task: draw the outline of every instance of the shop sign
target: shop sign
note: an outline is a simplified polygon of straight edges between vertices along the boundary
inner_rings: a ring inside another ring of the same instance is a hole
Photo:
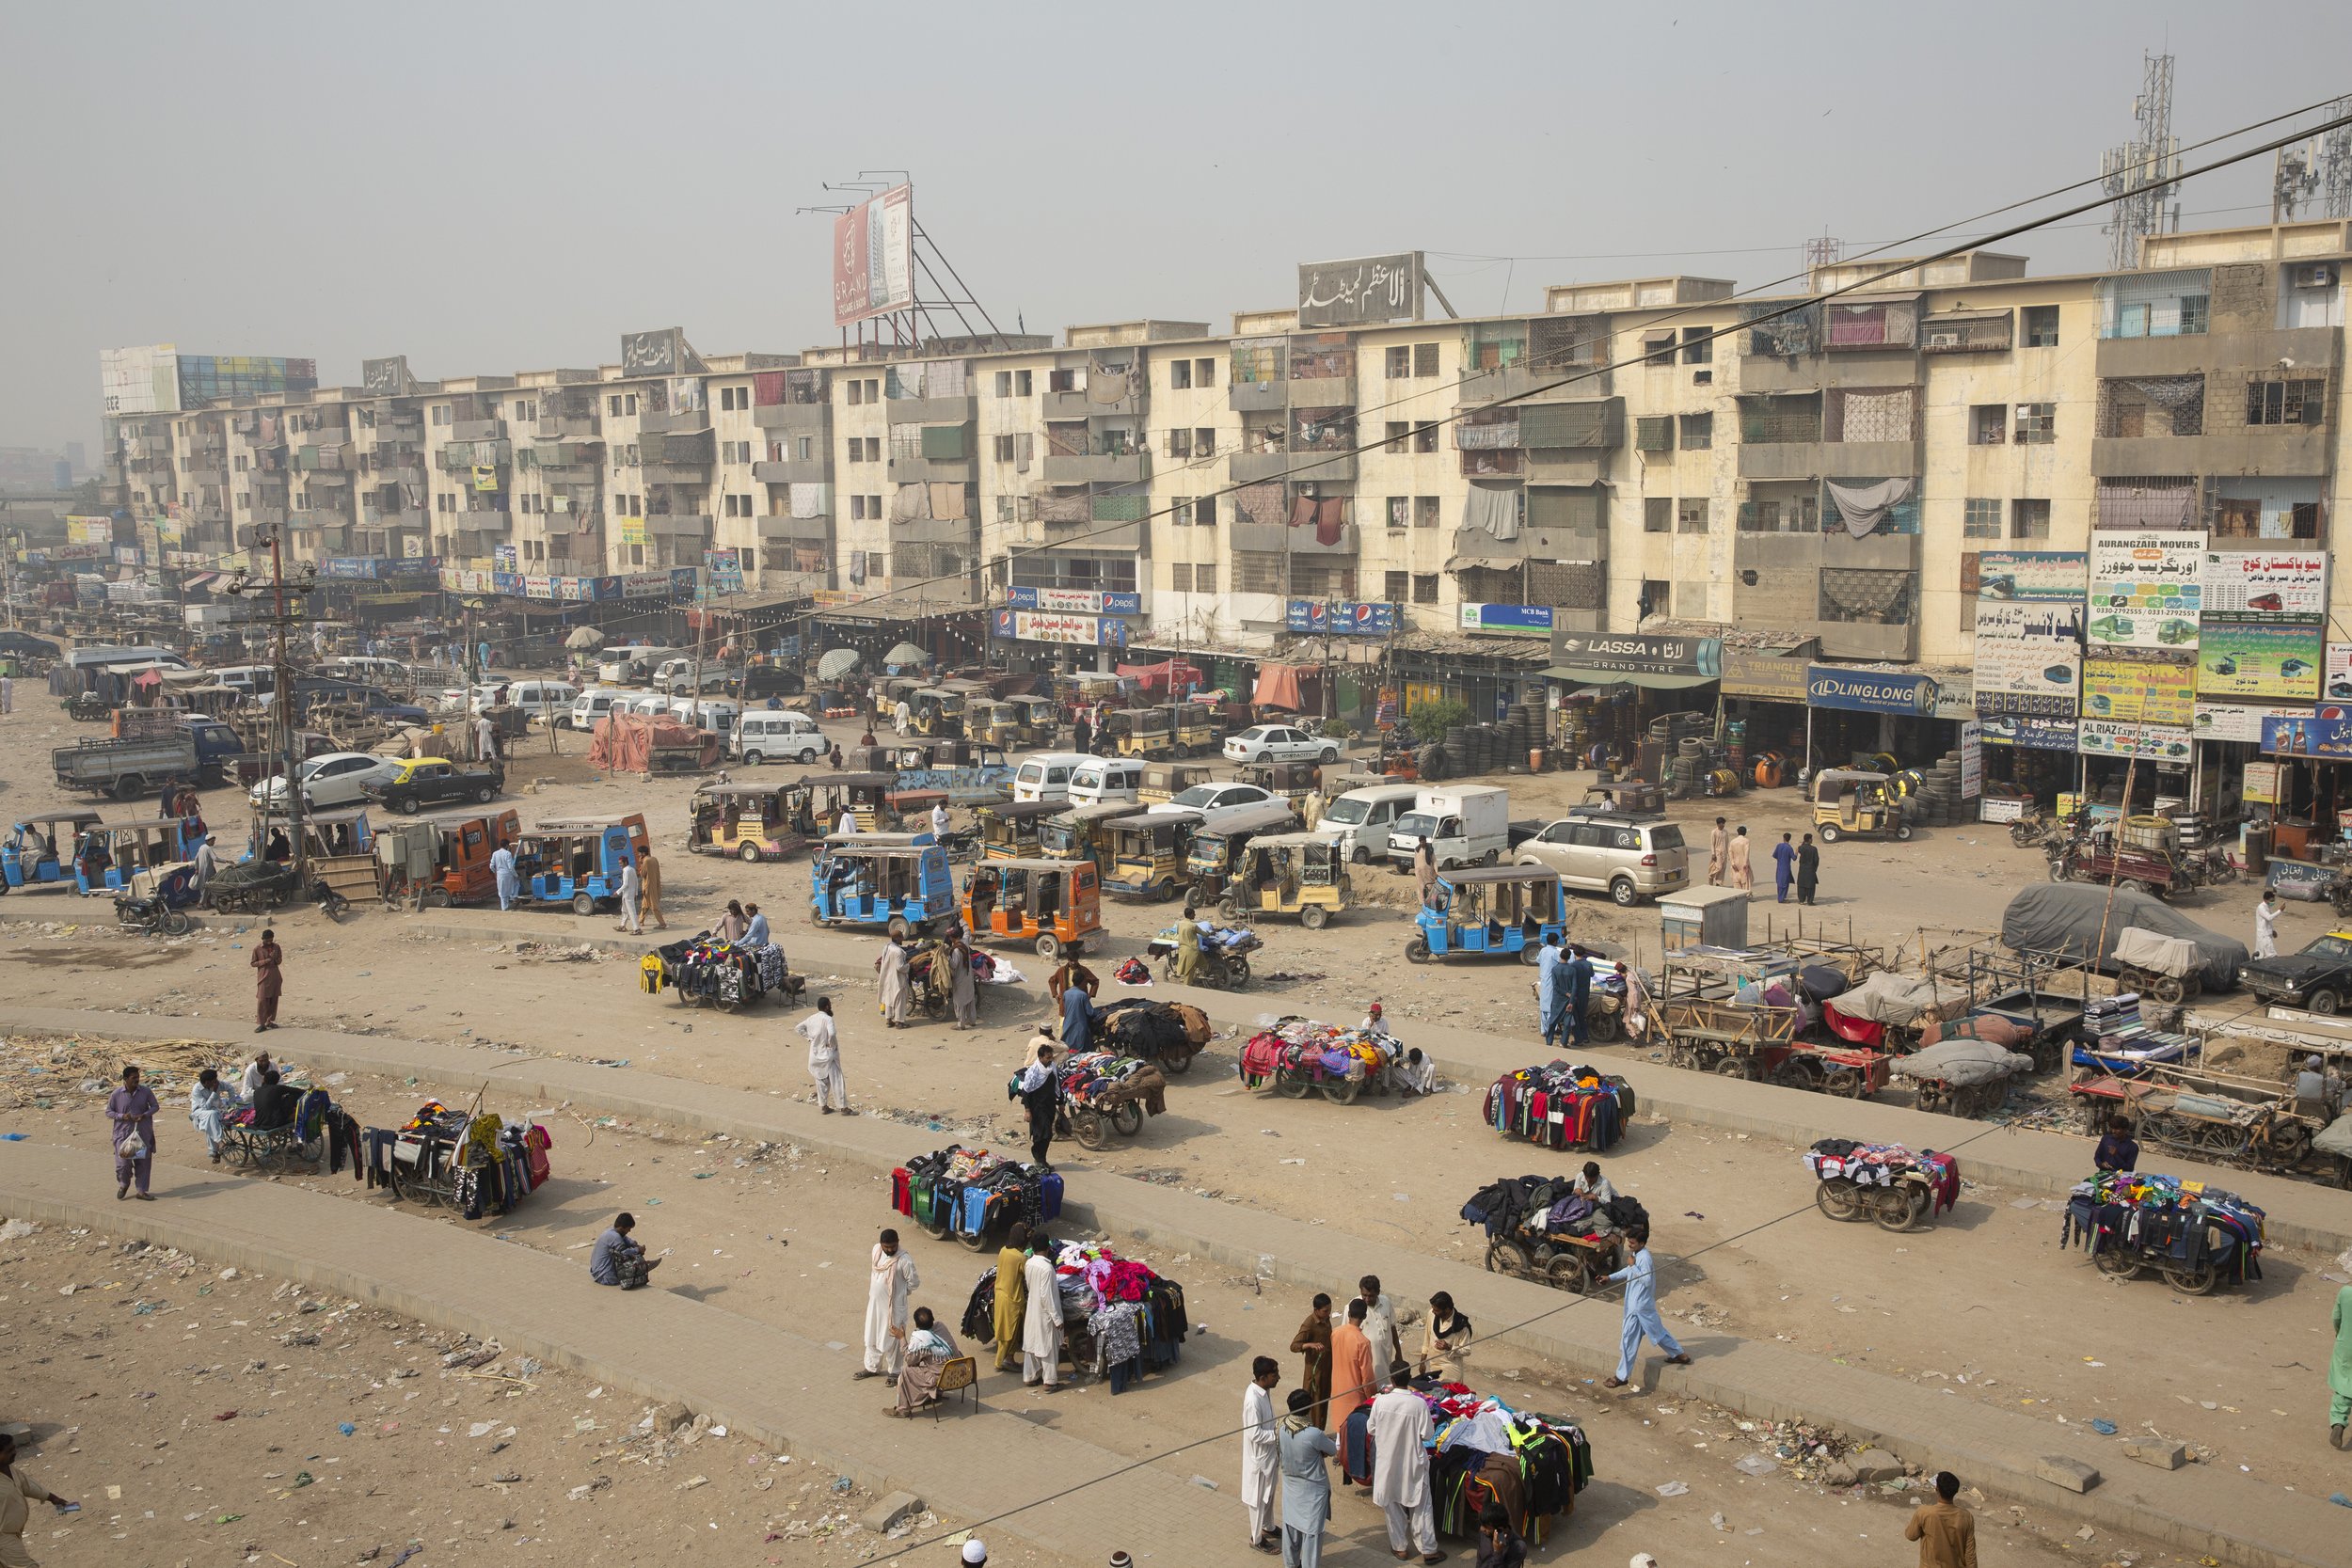
[[[672,591],[671,575],[663,570],[622,575],[617,579],[618,596],[624,599],[665,598]]]
[[[2082,718],[2121,724],[2145,723],[2185,730],[2194,721],[2196,668],[2194,654],[2134,655],[2128,649],[2095,653],[2085,660]]]
[[[1931,713],[1934,718],[1958,721],[1970,721],[1978,717],[1975,701],[1973,675],[1968,673],[1957,673],[1939,678],[1937,697]]]
[[[2323,620],[2327,612],[2328,562],[2324,551],[2256,550],[2236,551],[2208,550],[2203,561],[2201,613],[2239,621],[2281,620]]]
[[[509,572],[518,571],[518,547],[512,544],[501,544],[493,546],[492,559],[494,570]]]
[[[521,596],[524,592],[524,579],[519,573],[494,570],[490,574],[490,584],[492,592],[506,596]]]
[[[1286,605],[1286,626],[1290,632],[1319,635],[1375,636],[1391,634],[1399,629],[1399,608],[1392,603],[1292,599]]]
[[[2279,764],[2249,762],[2244,765],[2241,795],[2244,802],[2249,804],[2275,804],[2278,789]]]
[[[2313,702],[2321,696],[2321,665],[2325,657],[2323,626],[2316,622],[2298,625],[2207,619],[2201,623],[2197,681],[2199,695],[2210,697],[2254,697],[2284,702]]]
[[[68,538],[72,544],[107,546],[112,544],[113,524],[110,516],[99,515],[69,515],[67,519]]]
[[[2267,754],[2338,760],[2352,759],[2352,719],[2325,719],[2310,716],[2275,717],[2265,717],[2262,722],[2261,750]]]
[[[1816,708],[1924,717],[1933,713],[1939,697],[1939,683],[1930,675],[1880,672],[1816,664],[1808,666],[1806,691],[1807,705]]]
[[[1981,725],[1978,721],[1969,720],[1961,721],[1960,736],[1962,796],[1963,800],[1979,797],[1982,793]]]
[[[2189,729],[2088,719],[2080,721],[2078,749],[2083,754],[2124,758],[2140,758],[2169,764],[2186,764],[2193,751],[2193,735]]]
[[[1806,702],[1806,678],[1809,667],[1805,660],[1765,655],[1728,652],[1723,653],[1720,694],[1801,705]]]
[[[554,597],[554,578],[544,575],[525,575],[518,579],[520,584],[520,595],[527,598],[551,601]]]
[[[2089,558],[2086,552],[1982,551],[1979,556],[1979,598],[1995,600],[2071,600],[2079,603],[2085,595]]]
[[[724,594],[740,593],[744,585],[743,565],[739,552],[732,549],[705,551],[705,562],[713,592]]]
[[[2330,642],[2324,646],[2322,697],[2333,699],[2352,699],[2352,642]]]
[[[28,552],[44,556],[46,562],[105,559],[111,557],[111,543],[95,544],[72,544],[48,547],[45,552]]]
[[[1519,635],[1534,632],[1548,633],[1553,629],[1554,612],[1551,607],[1542,606],[1464,602],[1459,607],[1459,626],[1461,630],[1477,633],[1499,633]]]
[[[2153,648],[2193,648],[2198,641],[2206,538],[2202,531],[2135,530],[2094,531],[2091,548],[2088,635],[2091,644]]]
[[[1982,744],[2071,752],[2076,751],[2078,743],[2077,723],[2072,720],[2058,720],[2011,715],[1986,715],[1979,721]]]
[[[130,566],[137,566],[142,563],[143,546],[134,544],[132,545],[117,545],[113,546],[113,558],[116,563]]]
[[[1014,585],[1006,589],[1006,603],[1009,608],[1083,615],[1140,615],[1140,594],[1136,592],[1104,592]]]
[[[2265,887],[2279,889],[2285,896],[2307,901],[2318,901],[2327,898],[2327,890],[2339,874],[2336,866],[2313,862],[2299,862],[2278,856],[2271,856],[2266,859]]]
[[[2076,712],[2081,671],[2080,636],[2084,610],[2079,598],[2068,602],[2053,599],[2001,601],[1979,599],[1976,607],[1974,680],[1975,706],[1980,711],[2071,718]]]
[[[1998,824],[2015,821],[2022,817],[2026,802],[2020,799],[1986,797],[1980,801],[1979,821],[1988,824]]]
[[[1556,665],[1630,673],[1655,673],[1714,678],[1723,674],[1724,656],[1720,639],[1553,630],[1550,657]],[[1484,607],[1488,610],[1523,607]]]
[[[998,610],[992,612],[994,636],[1008,640],[1092,646],[1125,646],[1126,623],[1120,618]]]
[[[2251,743],[2259,743],[2262,736],[2262,722],[2266,718],[2295,718],[2308,716],[2310,709],[2199,702],[2196,705],[2193,729],[2198,739]]]

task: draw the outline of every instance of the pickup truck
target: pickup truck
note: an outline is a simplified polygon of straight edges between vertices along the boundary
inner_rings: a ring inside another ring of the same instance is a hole
[[[444,758],[426,758],[405,762],[396,775],[388,781],[364,786],[367,797],[406,816],[416,816],[425,808],[468,801],[487,804],[503,786],[503,769],[495,766],[485,768],[462,768]]]
[[[52,750],[53,769],[59,788],[106,793],[119,800],[130,800],[153,791],[168,780],[187,779],[205,788],[220,784],[228,759],[242,753],[245,746],[230,727],[207,718],[186,721],[169,732],[141,736],[86,740],[75,745]]]

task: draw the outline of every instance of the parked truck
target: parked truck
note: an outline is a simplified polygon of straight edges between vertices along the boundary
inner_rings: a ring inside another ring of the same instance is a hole
[[[187,779],[205,788],[221,784],[225,766],[246,749],[235,732],[227,725],[205,717],[184,720],[168,731],[122,738],[93,739],[53,750],[53,771],[60,788],[100,792],[129,800],[154,790],[169,780]]]
[[[1510,846],[1508,790],[1499,785],[1466,784],[1421,789],[1411,811],[1397,819],[1388,838],[1388,860],[1400,871],[1410,869],[1420,842],[1428,839],[1438,869],[1497,863]]]

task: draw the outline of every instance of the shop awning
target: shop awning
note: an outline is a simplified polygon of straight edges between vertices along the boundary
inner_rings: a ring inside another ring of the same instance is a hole
[[[1615,671],[1569,666],[1553,666],[1543,672],[1547,677],[1554,680],[1590,685],[1626,684],[1654,689],[1682,689],[1713,684],[1718,677],[1710,675],[1642,671]]]

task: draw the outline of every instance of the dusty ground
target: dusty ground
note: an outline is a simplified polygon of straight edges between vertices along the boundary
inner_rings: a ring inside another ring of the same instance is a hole
[[[2059,1420],[2153,1428],[2284,1486],[2330,1491],[2345,1479],[2319,1427],[2331,1260],[2271,1254],[2266,1280],[2249,1291],[2187,1302],[2149,1279],[2115,1286],[2055,1246],[2058,1217],[2032,1201],[1978,1189],[1934,1228],[1905,1239],[1819,1218],[1792,1149],[1645,1120],[1608,1164],[1660,1218],[1663,1252],[1685,1257],[1772,1218],[1794,1216],[1670,1271],[1665,1305],[1690,1321],[1788,1343]],[[642,996],[626,961],[551,962],[503,944],[424,938],[412,919],[371,910],[336,926],[303,909],[276,918],[289,955],[286,1022],[562,1053],[778,1093],[803,1090],[801,1043],[772,1009],[722,1016]],[[1499,1143],[1468,1096],[1339,1107],[1246,1094],[1232,1079],[1229,1043],[1175,1084],[1168,1114],[1103,1154],[1057,1149],[1073,1182],[1091,1167],[1148,1176],[1236,1202],[1273,1202],[1472,1268],[1482,1248],[1455,1213],[1470,1188],[1499,1174],[1555,1167],[1564,1157]],[[695,1264],[721,1248],[753,1270],[720,1286],[732,1311],[816,1310],[854,1335],[857,1290],[818,1263],[858,1256],[884,1205],[867,1180],[771,1158],[739,1170],[725,1148],[584,1129],[557,1142],[559,1176],[583,1183],[576,1196],[512,1217],[516,1240],[573,1252],[624,1202]],[[691,784],[596,778],[568,752],[511,765],[524,818],[643,809],[663,852],[672,926],[691,931],[733,896],[765,904],[796,967],[839,998],[850,1091],[866,1108],[957,1127],[1004,1113],[1002,1083],[1040,1006],[1032,986],[983,994],[983,1034],[872,1026],[869,942],[814,933],[805,921],[806,866],[700,862],[680,852]],[[64,926],[109,916],[103,905],[44,892],[0,902],[0,964],[21,1000],[210,1017],[249,1017],[251,922],[216,921],[196,938],[162,943]],[[1266,970],[1298,976],[1260,987],[1267,1009],[1351,1018],[1375,994],[1406,1031],[1427,1019],[1533,1037],[1527,970],[1404,965],[1403,880],[1369,870],[1364,909],[1320,933],[1269,924]],[[1705,1442],[1727,1464],[1724,1421],[1597,1402],[1578,1385],[1561,1402],[1594,1418],[1603,1476],[1585,1511],[1645,1550],[1677,1538],[1754,1549],[1756,1562],[1807,1560],[1783,1544],[1851,1515],[1790,1514],[1752,1544],[1740,1535],[1765,1489],[1688,1449]],[[1821,922],[1874,944],[1994,929],[2008,895],[2042,870],[1997,828],[1930,831],[1909,845],[1849,843],[1824,852]],[[1291,1334],[1297,1312],[1172,1262],[1219,1346],[1142,1400],[1087,1395],[1063,1410],[1071,1431],[1129,1452],[1152,1426],[1196,1432],[1226,1418],[1232,1362]],[[24,814],[55,805],[43,752],[79,731],[34,701],[0,723],[0,807]],[[1717,811],[1749,823],[1760,847],[1801,823],[1794,791],[1677,808],[1694,841]],[[9,1128],[78,1142],[98,1137],[83,1095],[8,1112],[0,1100]],[[1656,913],[1579,902],[1583,935],[1655,955]],[[954,1316],[979,1270],[968,1253],[922,1243],[929,1298]],[[796,1221],[845,1213],[839,1234],[777,1229],[774,1183],[797,1196],[844,1183],[841,1204],[791,1204]],[[2242,884],[2202,895],[2189,911],[2215,928],[2244,936],[2254,892]],[[1580,779],[1511,780],[1517,816],[1541,816],[1581,796]],[[1112,906],[1113,962],[1167,922],[1168,910]],[[406,1115],[419,1090],[351,1085],[364,1117]],[[243,799],[224,790],[205,801],[216,832],[243,840]],[[2326,910],[2290,904],[2281,939],[2291,946],[2324,929]],[[1692,1495],[1663,1508],[1647,1487],[1686,1478]],[[1706,1528],[1717,1506],[1736,1523],[1728,1539]],[[910,1153],[947,1140],[911,1126]],[[1864,1506],[1847,1499],[1796,1498],[1815,1510]],[[167,1153],[195,1137],[171,1119]],[[1752,929],[1788,913],[1761,902]],[[2186,1337],[2194,1354],[2148,1355]],[[1390,1284],[1423,1295],[1435,1280]]]

